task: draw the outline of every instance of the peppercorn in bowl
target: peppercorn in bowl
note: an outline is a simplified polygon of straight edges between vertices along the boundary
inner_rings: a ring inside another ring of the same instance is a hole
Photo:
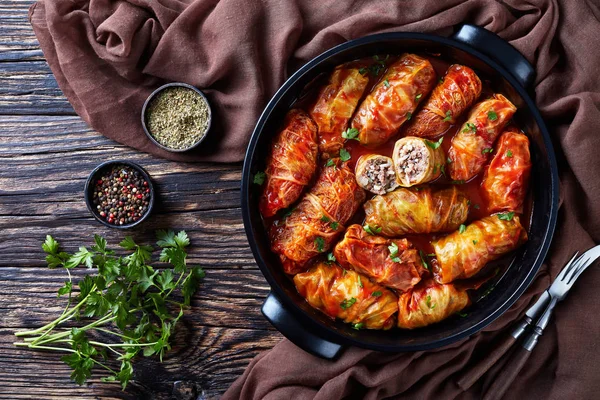
[[[108,227],[120,229],[132,228],[148,218],[154,204],[155,192],[149,175],[142,167],[132,162],[121,160],[103,162],[91,172],[86,182],[84,193],[86,205],[95,218]]]
[[[141,119],[143,129],[150,140],[159,147],[165,150],[173,152],[182,152],[190,150],[198,146],[206,137],[211,125],[212,113],[208,100],[202,92],[193,86],[183,83],[169,83],[158,88],[149,96],[143,105]]]

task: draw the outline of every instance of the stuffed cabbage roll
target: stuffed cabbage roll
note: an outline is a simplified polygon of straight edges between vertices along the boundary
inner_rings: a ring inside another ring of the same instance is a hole
[[[516,108],[507,98],[500,94],[494,94],[492,98],[477,104],[470,113],[467,120],[453,138],[448,154],[450,161],[448,168],[450,177],[454,180],[462,180],[466,181],[472,178],[480,172],[487,161],[495,140],[516,112]]]
[[[395,323],[395,315],[398,309],[398,298],[394,293],[384,287],[371,282],[368,278],[350,270],[345,270],[333,263],[320,262],[306,272],[298,274],[293,279],[298,291],[307,301],[313,307],[333,318],[338,318],[347,323],[351,323],[355,329],[390,329]]]
[[[359,140],[362,145],[368,147],[376,147],[388,141],[398,130],[403,123],[410,119],[418,104],[432,89],[435,83],[436,75],[431,63],[426,59],[413,54],[403,54],[399,60],[391,64],[384,76],[360,105],[352,121],[352,127],[359,130]]]
[[[398,187],[398,183],[396,179],[396,175],[392,159],[382,155],[372,154],[362,155],[358,160],[355,167],[355,171],[357,182],[362,188],[376,194],[384,194]]]
[[[439,190],[434,190],[428,187],[406,189],[401,188],[382,196],[378,195],[364,204],[366,216],[365,222],[372,228],[381,228],[381,234],[390,237],[395,237],[408,234],[430,233],[456,230],[467,219],[468,209],[468,197],[455,186]]]
[[[341,135],[343,131],[347,129],[348,123],[358,103],[364,92],[369,81],[368,77],[360,74],[358,68],[350,68],[343,65],[336,68],[330,77],[328,84],[321,89],[316,103],[309,112],[311,116],[318,126],[318,140],[319,150],[325,158],[337,154],[342,147],[344,139]]]
[[[261,214],[265,217],[271,217],[278,211],[289,206],[299,198],[304,188],[311,180],[317,168],[318,149],[317,142],[317,126],[304,111],[297,109],[291,109],[286,116],[283,129],[275,138],[270,155],[268,156],[265,173],[266,179],[262,195],[259,201],[259,207]]]
[[[272,250],[280,257],[285,273],[294,274],[306,269],[307,262],[314,257],[329,250],[336,238],[345,230],[344,226],[350,219],[365,200],[366,194],[357,184],[354,175],[346,165],[341,163],[339,159],[335,159],[332,165],[323,169],[314,185],[287,217],[273,224],[270,231]]]
[[[510,212],[509,213],[495,214],[469,224],[462,233],[457,231],[447,236],[432,242],[438,263],[433,263],[433,268],[435,280],[440,283],[448,283],[458,279],[470,278],[478,272],[489,262],[515,249],[527,240],[527,233],[520,223],[519,217]]]
[[[482,191],[488,203],[488,209],[490,213],[501,211],[511,211],[522,212],[523,205],[528,187],[530,171],[532,166],[529,149],[529,138],[513,128],[506,131],[501,135],[495,148],[495,153],[485,173],[482,185]]]
[[[473,103],[479,96],[482,89],[482,85],[480,80],[473,70],[468,67],[454,64],[450,66],[442,82],[437,85],[421,110],[416,114],[405,132],[406,136],[416,136],[429,138],[438,136],[446,132],[456,121]]]
[[[369,277],[376,282],[385,286],[402,291],[409,290],[418,283],[426,272],[418,252],[407,239],[389,239],[379,236],[368,234],[361,225],[354,224],[348,228],[343,239],[335,247],[333,253],[337,261],[342,267],[353,270]]]
[[[412,290],[400,295],[398,305],[399,309],[398,318],[398,327],[404,329],[412,329],[426,326],[439,322],[460,311],[470,304],[470,299],[465,289],[460,289],[452,284],[438,284],[430,280],[420,284]]]
[[[408,187],[432,181],[438,178],[441,174],[446,161],[444,152],[439,143],[435,142],[431,142],[426,139],[412,136],[408,136],[400,139],[396,143],[392,155],[396,171],[397,180],[401,186]]]

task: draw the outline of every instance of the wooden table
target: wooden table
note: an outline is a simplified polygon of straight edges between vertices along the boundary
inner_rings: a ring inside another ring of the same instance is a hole
[[[0,382],[0,398],[74,398],[85,397],[162,399],[171,397],[175,386],[191,387],[208,398],[216,398],[237,378],[255,355],[277,343],[281,337],[260,314],[260,306],[268,291],[268,285],[256,265],[246,239],[241,218],[240,197],[241,164],[191,164],[170,162],[138,152],[107,139],[90,129],[76,114],[58,87],[39,47],[27,18],[30,1],[4,0],[0,3]],[[51,234],[69,251],[82,244],[91,244],[94,232],[103,235],[115,246],[127,233],[142,242],[154,242],[154,229],[186,229],[192,241],[190,261],[205,268],[207,275],[187,314],[177,330],[174,347],[162,364],[153,359],[141,358],[136,361],[134,380],[123,393],[118,384],[102,383],[97,377],[81,388],[69,380],[70,368],[58,360],[57,355],[14,348],[14,331],[44,325],[58,316],[65,304],[65,299],[57,299],[56,292],[65,279],[65,271],[46,269],[41,244],[46,234]],[[83,199],[83,187],[88,174],[98,164],[109,159],[127,159],[141,164],[151,175],[160,192],[159,202],[151,219],[137,228],[126,233],[104,227],[90,216]]]

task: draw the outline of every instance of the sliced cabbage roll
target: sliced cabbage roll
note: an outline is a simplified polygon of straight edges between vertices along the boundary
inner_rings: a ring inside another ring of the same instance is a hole
[[[438,178],[441,174],[446,161],[444,152],[439,143],[430,141],[426,139],[412,136],[408,136],[400,139],[396,143],[393,152],[393,159],[395,167],[397,180],[401,186],[408,187],[432,181]]]
[[[296,275],[293,280],[299,293],[305,298],[310,305],[332,318],[338,318],[358,329],[389,329],[395,325],[395,315],[398,309],[398,298],[394,293],[384,287],[371,282],[367,277],[350,270],[345,270],[334,263],[319,262],[307,271]]]
[[[371,92],[360,105],[351,123],[352,127],[359,130],[358,139],[362,145],[371,148],[376,147],[386,142],[397,133],[401,125],[406,121],[410,119],[419,102],[432,91],[436,78],[436,74],[430,62],[426,59],[413,54],[403,54],[399,60],[390,65],[387,71]]]
[[[469,224],[462,232],[458,231],[432,242],[438,263],[433,263],[433,268],[435,280],[440,283],[448,283],[458,279],[470,278],[478,272],[489,262],[509,252],[514,250],[527,240],[527,234],[520,222],[519,217],[512,212],[495,214]]]
[[[429,187],[410,188],[410,189],[401,188],[384,195],[379,195],[366,202],[364,206],[366,217],[365,222],[371,227],[381,228],[381,234],[390,237],[394,237],[411,234],[442,232],[455,230],[467,219],[468,211],[468,197],[454,185],[448,188],[435,190]]]
[[[398,187],[398,183],[396,179],[396,175],[393,162],[391,158],[382,155],[374,154],[362,155],[358,160],[355,167],[355,173],[357,182],[363,189],[376,194],[384,194]]]
[[[426,273],[418,251],[413,246],[407,239],[389,239],[367,233],[362,226],[355,224],[348,227],[343,239],[335,247],[333,253],[337,261],[342,267],[353,270],[369,277],[374,281],[385,286],[402,291],[408,290],[421,281],[421,276]]]

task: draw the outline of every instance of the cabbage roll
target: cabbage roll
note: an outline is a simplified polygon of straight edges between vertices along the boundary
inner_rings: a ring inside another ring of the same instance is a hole
[[[456,121],[473,103],[479,96],[482,89],[482,85],[480,80],[473,70],[465,66],[456,64],[450,66],[442,82],[437,85],[421,110],[416,114],[405,132],[406,136],[415,136],[431,138],[438,136],[446,132]]]
[[[498,140],[493,158],[485,172],[482,187],[483,194],[487,201],[489,212],[510,211],[522,212],[523,205],[528,187],[530,172],[532,166],[529,149],[529,138],[513,128],[504,132]]]
[[[376,194],[384,194],[398,187],[398,183],[396,179],[396,175],[393,162],[391,158],[382,155],[374,154],[362,155],[358,160],[355,167],[355,171],[357,182],[362,188]]]
[[[272,217],[280,210],[288,207],[300,197],[305,186],[309,184],[317,168],[318,149],[317,142],[317,126],[304,111],[297,109],[291,109],[286,116],[283,129],[276,137],[272,146],[271,152],[267,159],[265,174],[266,180],[259,204],[260,213],[265,217]]]
[[[320,90],[316,103],[309,112],[311,116],[318,126],[318,140],[319,150],[325,159],[338,153],[344,142],[344,138],[340,135],[348,128],[348,123],[358,103],[364,92],[369,81],[368,77],[360,74],[358,68],[351,68],[343,65],[336,68],[330,77],[328,84]]]
[[[337,261],[342,267],[354,270],[359,273],[367,276],[379,284],[402,291],[408,290],[421,281],[421,277],[426,271],[421,260],[419,253],[407,239],[389,239],[379,236],[368,234],[361,225],[354,224],[348,228],[343,239],[335,247],[333,253]]]
[[[359,140],[362,145],[371,148],[376,147],[386,142],[397,133],[401,125],[406,121],[410,119],[418,104],[432,89],[436,80],[436,74],[430,62],[426,59],[413,54],[403,54],[399,60],[391,64],[384,76],[360,105],[352,121],[352,127],[359,130]]]
[[[429,141],[426,139],[410,136],[399,139],[396,143],[393,152],[393,159],[396,171],[397,180],[401,186],[408,187],[432,181],[438,178],[441,174],[446,161],[444,152],[439,143]]]
[[[520,223],[519,217],[511,212],[507,213],[495,214],[469,224],[462,232],[458,231],[432,242],[438,263],[433,263],[433,268],[435,280],[440,283],[448,283],[458,279],[470,278],[478,272],[489,262],[515,249],[527,240],[527,233]]]
[[[398,298],[393,292],[381,286],[371,282],[368,278],[350,270],[345,270],[333,263],[320,262],[307,271],[296,275],[293,280],[299,293],[305,298],[310,305],[332,318],[338,318],[347,323],[351,323],[355,329],[390,329],[395,323],[395,315],[398,309]]]
[[[336,239],[345,229],[344,225],[348,222],[366,198],[366,194],[357,184],[354,175],[346,165],[341,163],[339,159],[334,159],[333,165],[323,168],[316,182],[309,192],[305,194],[295,209],[291,210],[288,216],[275,222],[272,226],[270,232],[272,250],[280,256],[285,273],[294,274],[306,269],[308,260],[329,250]]]
[[[447,169],[452,180],[469,180],[481,172],[491,153],[494,142],[516,111],[516,107],[505,97],[500,94],[494,94],[492,98],[477,104],[470,113],[467,120],[453,138],[448,154],[450,162]]]
[[[364,204],[366,216],[365,222],[371,227],[381,228],[381,234],[390,237],[394,237],[409,234],[430,233],[456,230],[467,219],[468,209],[468,197],[454,185],[446,189],[434,190],[429,187],[423,187],[407,189],[401,188],[382,196],[378,195]]]
[[[460,311],[470,304],[470,299],[465,289],[460,289],[451,284],[438,284],[430,280],[420,284],[412,290],[400,295],[398,305],[399,309],[398,318],[398,327],[404,329],[410,329],[419,328],[439,322]]]

